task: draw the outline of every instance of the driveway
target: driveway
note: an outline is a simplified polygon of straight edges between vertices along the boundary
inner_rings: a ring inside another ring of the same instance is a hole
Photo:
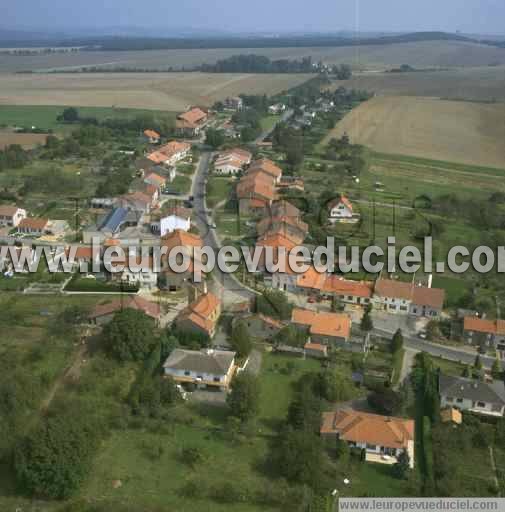
[[[253,350],[249,357],[249,361],[246,367],[245,371],[253,375],[257,376],[261,370],[262,358],[262,353],[257,350]]]

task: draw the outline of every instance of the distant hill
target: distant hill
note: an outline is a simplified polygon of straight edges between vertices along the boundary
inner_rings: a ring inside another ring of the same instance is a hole
[[[443,32],[420,32],[390,35],[372,34],[361,35],[350,32],[342,32],[334,34],[269,35],[236,35],[215,31],[196,31],[192,29],[147,29],[135,27],[113,27],[108,29],[90,29],[84,36],[82,29],[80,34],[61,34],[31,33],[20,31],[0,30],[0,47],[29,47],[40,46],[85,47],[90,50],[120,51],[178,49],[261,48],[331,47],[385,45],[413,42],[436,41],[456,41],[480,43],[492,46],[502,46],[504,42],[494,38],[483,39]],[[162,37],[158,34],[170,33],[170,37]],[[197,32],[200,37],[194,37]]]

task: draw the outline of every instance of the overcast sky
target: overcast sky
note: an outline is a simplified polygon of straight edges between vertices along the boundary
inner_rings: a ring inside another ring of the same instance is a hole
[[[74,28],[124,26],[151,27],[177,27],[218,29],[236,32],[297,31],[334,31],[343,30],[380,31],[421,31],[426,30],[459,31],[473,33],[504,34],[505,0],[246,0],[149,0],[145,2],[137,0],[86,0],[82,1],[62,0],[2,0],[0,23],[1,28],[16,29],[34,27],[50,30],[70,30]]]

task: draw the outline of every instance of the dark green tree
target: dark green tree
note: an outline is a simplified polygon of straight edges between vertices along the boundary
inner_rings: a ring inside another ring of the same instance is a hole
[[[216,149],[223,145],[226,139],[224,134],[222,130],[217,130],[212,128],[208,128],[206,132],[206,136],[205,143],[210,146],[214,149]]]
[[[240,320],[233,326],[231,338],[231,343],[233,350],[237,352],[238,357],[243,358],[248,357],[252,349],[252,343],[247,326],[245,322]]]
[[[92,413],[87,414],[81,409],[71,412],[66,410],[43,419],[37,428],[31,431],[15,449],[14,464],[17,477],[20,484],[25,491],[31,495],[56,499],[63,499],[67,498],[75,493],[91,469],[93,459],[98,448],[102,432],[101,427],[94,417]]]
[[[257,377],[249,373],[242,372],[233,380],[230,393],[227,397],[227,403],[230,409],[231,415],[239,418],[242,422],[246,422],[256,417],[259,411],[260,400],[260,387]]]
[[[398,329],[395,333],[392,339],[391,345],[391,349],[393,353],[395,353],[402,349],[404,344],[403,335],[401,329]]]
[[[120,361],[141,361],[145,360],[152,350],[156,341],[154,333],[154,321],[141,311],[130,309],[126,309],[116,313],[111,322],[104,327],[102,335],[103,343],[106,350],[110,355]]]
[[[404,449],[397,458],[397,462],[393,465],[393,474],[396,478],[401,479],[407,479],[410,471],[410,458],[407,452]]]
[[[77,109],[73,107],[67,107],[69,108],[65,108],[62,114],[62,119],[64,122],[71,123],[75,123],[79,121],[79,113]]]

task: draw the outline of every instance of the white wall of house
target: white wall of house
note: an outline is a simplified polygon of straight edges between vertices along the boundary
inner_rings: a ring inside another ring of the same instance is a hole
[[[189,231],[191,227],[191,223],[189,218],[183,218],[175,215],[171,215],[160,219],[159,223],[152,223],[151,227],[155,232],[159,232],[162,237],[171,232],[178,229],[186,231]]]
[[[339,202],[338,204],[333,207],[330,211],[330,215],[329,216],[330,220],[336,221],[342,219],[349,219],[353,217],[353,213],[343,202]]]
[[[229,378],[228,377],[230,373],[233,366],[232,364],[227,374],[213,374],[201,372],[201,373],[196,372],[188,370],[181,370],[169,368],[164,368],[164,375],[173,377],[176,381],[179,377],[183,381],[192,380],[196,385],[200,382],[204,383],[206,382],[213,383],[217,386],[225,387],[228,383]]]
[[[411,306],[411,301],[405,299],[385,297],[375,296],[373,300],[374,304],[376,308],[390,313],[405,314],[409,314]]]
[[[0,226],[17,227],[21,221],[27,217],[27,213],[26,210],[18,208],[16,212],[12,216],[6,215],[0,215]]]
[[[239,174],[242,170],[242,168],[241,168],[229,163],[223,163],[225,164],[220,164],[214,167],[214,170],[216,174],[221,175],[235,175]]]
[[[414,316],[420,317],[435,318],[439,316],[442,310],[428,306],[415,304],[413,302],[410,306],[409,313]]]
[[[440,402],[441,408],[448,407],[453,407],[462,410],[467,410],[478,413],[490,415],[503,416],[505,412],[505,406],[482,401],[474,401],[469,399],[444,396],[441,396]]]

